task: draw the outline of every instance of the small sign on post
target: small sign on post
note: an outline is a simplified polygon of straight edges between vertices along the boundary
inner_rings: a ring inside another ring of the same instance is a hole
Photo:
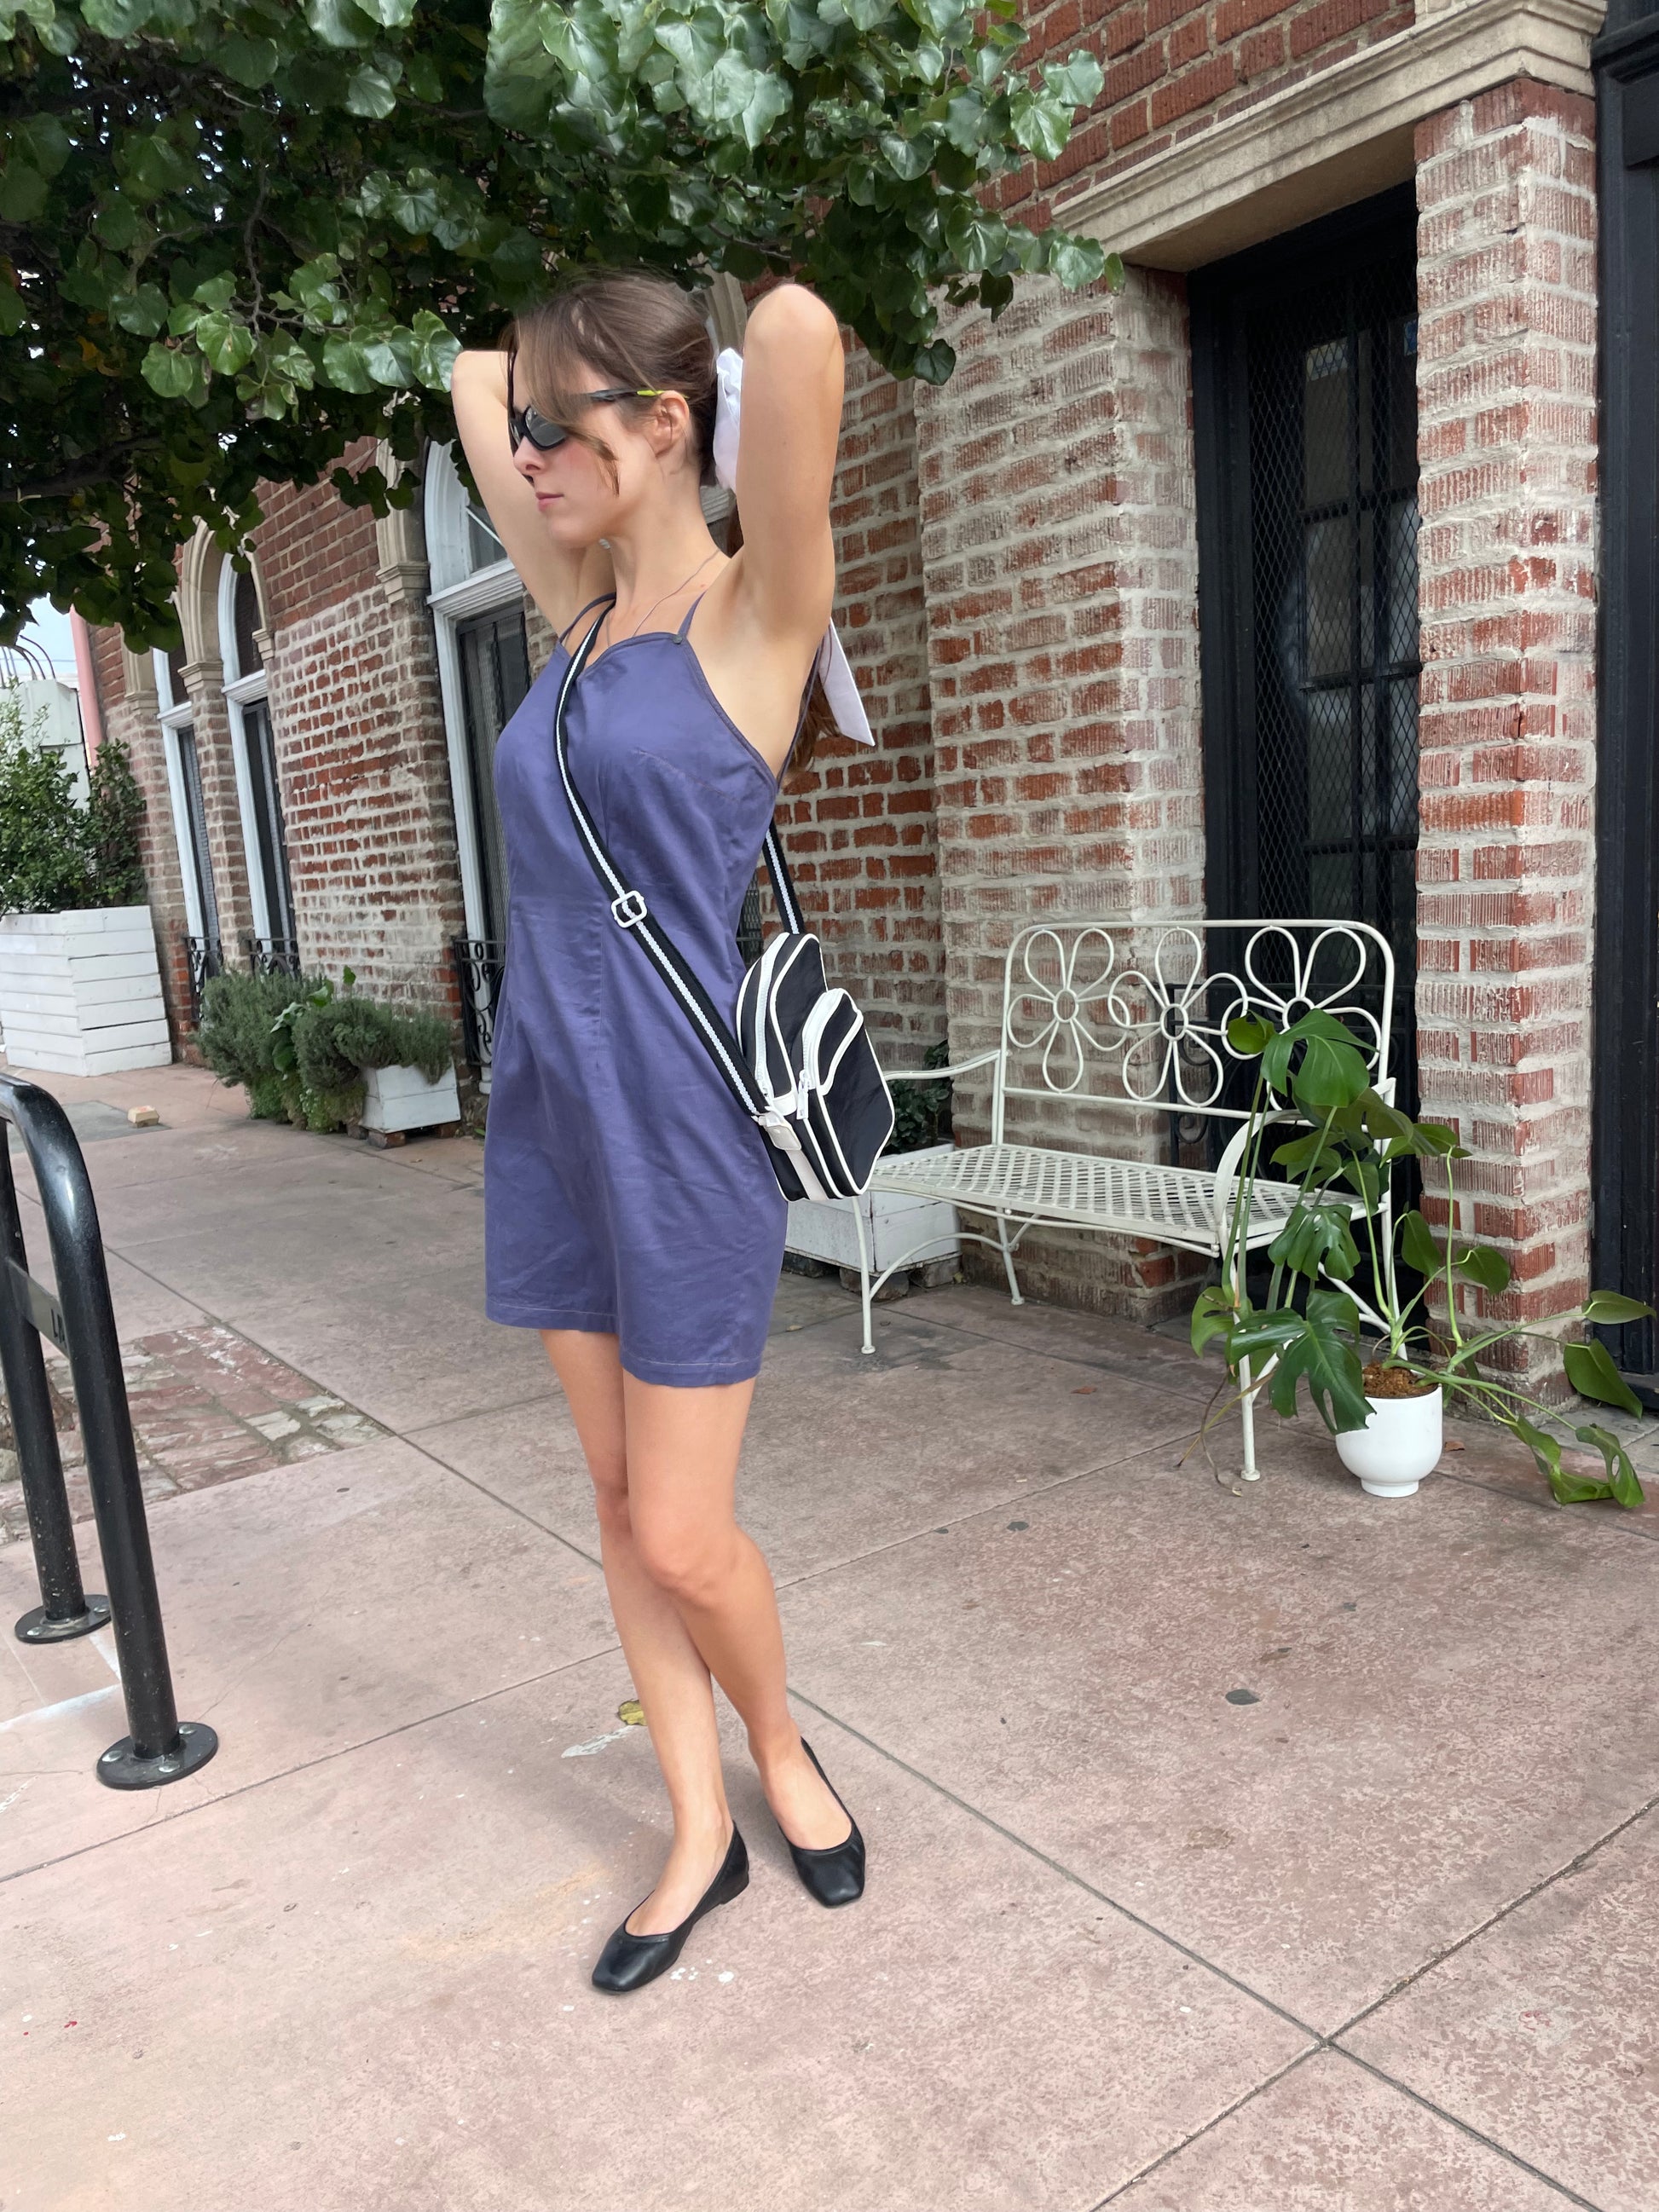
[[[112,1627],[130,1732],[100,1756],[95,1771],[106,1785],[126,1790],[159,1786],[200,1768],[217,1751],[217,1734],[204,1723],[180,1723],[177,1717],[106,1268],[90,1182],[77,1140],[60,1103],[37,1085],[0,1077],[0,1119],[16,1127],[30,1159],[46,1221],[58,1287],[56,1296],[30,1274],[8,1147],[0,1144],[0,1366],[10,1408],[42,1602],[15,1625],[21,1640],[47,1644]],[[88,1597],[82,1589],[42,1348],[40,1336],[48,1336],[68,1357],[108,1597]]]

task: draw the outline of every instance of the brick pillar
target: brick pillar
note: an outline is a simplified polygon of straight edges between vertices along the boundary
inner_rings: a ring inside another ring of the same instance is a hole
[[[1424,1113],[1454,1122],[1474,1157],[1458,1168],[1463,1227],[1504,1250],[1517,1279],[1505,1299],[1479,1303],[1498,1318],[1534,1319],[1578,1299],[1587,1290],[1594,841],[1596,330],[1594,106],[1589,99],[1519,79],[1419,125],[1416,144],[1419,213],[1422,832],[1419,856],[1420,1088]]]
[[[1158,271],[1131,270],[1122,293],[1077,296],[1032,280],[997,323],[975,311],[948,331],[960,362],[949,385],[917,398],[944,916],[952,1059],[997,1042],[1004,951],[1020,927],[1041,916],[1139,927],[1201,913],[1203,855],[1190,359],[1183,282]],[[1179,1302],[1182,1275],[1167,1248],[1055,1233],[1022,1244],[1023,1278],[1036,1295],[1147,1316]],[[1097,1149],[1105,1124],[1058,1100],[1045,1119],[1051,1140]],[[970,1142],[988,1133],[988,1085],[958,1084],[958,1125]],[[1112,1116],[1114,1143],[1133,1134],[1127,1116]]]
[[[926,609],[923,586],[915,438],[916,386],[896,383],[854,343],[848,345],[847,392],[832,507],[837,569],[836,620],[877,742],[874,750],[830,740],[804,777],[790,776],[780,817],[786,828],[791,869],[812,925],[821,932],[836,977],[854,994],[890,1065],[911,1065],[945,1030]]]

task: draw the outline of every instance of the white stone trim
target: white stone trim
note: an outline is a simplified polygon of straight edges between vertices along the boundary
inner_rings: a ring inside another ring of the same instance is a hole
[[[1606,15],[1602,0],[1448,0],[1402,32],[1370,46],[1130,168],[1055,200],[1055,220],[1067,228],[1093,236],[1133,261],[1170,270],[1190,270],[1404,180],[1413,173],[1413,132],[1417,123],[1519,76],[1586,94],[1594,92],[1588,50]]]
[[[259,854],[244,712],[246,703],[269,700],[269,671],[264,665],[243,676],[240,672],[234,623],[234,601],[239,576],[230,559],[222,563],[217,595],[217,618],[221,664],[225,674],[222,688],[229,728],[240,834],[254,936],[268,939],[273,933]],[[264,617],[264,597],[256,566],[252,575],[260,613]]]

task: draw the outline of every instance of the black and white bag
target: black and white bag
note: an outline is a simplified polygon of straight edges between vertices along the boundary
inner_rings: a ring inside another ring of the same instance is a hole
[[[588,859],[608,895],[613,920],[637,942],[672,992],[739,1104],[770,1139],[773,1170],[786,1199],[837,1199],[863,1193],[894,1125],[894,1107],[860,1013],[845,990],[827,984],[819,941],[805,929],[775,827],[769,830],[763,850],[784,933],[772,939],[745,973],[737,1001],[735,1036],[684,958],[617,866],[574,783],[568,758],[566,705],[605,615],[602,610],[571,659],[559,692],[554,723],[558,765],[567,800]]]

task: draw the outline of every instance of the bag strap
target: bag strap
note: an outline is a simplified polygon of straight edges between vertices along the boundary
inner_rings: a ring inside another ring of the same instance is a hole
[[[566,726],[567,703],[605,616],[599,614],[570,660],[560,686],[555,715],[556,750],[564,793],[586,854],[609,898],[612,920],[635,937],[684,1011],[738,1104],[787,1150],[799,1150],[787,1123],[766,1097],[736,1041],[695,974],[671,939],[651,916],[643,896],[629,884],[612,857],[578,791],[569,767]],[[768,830],[769,868],[776,837]],[[791,886],[787,911],[795,910]]]

